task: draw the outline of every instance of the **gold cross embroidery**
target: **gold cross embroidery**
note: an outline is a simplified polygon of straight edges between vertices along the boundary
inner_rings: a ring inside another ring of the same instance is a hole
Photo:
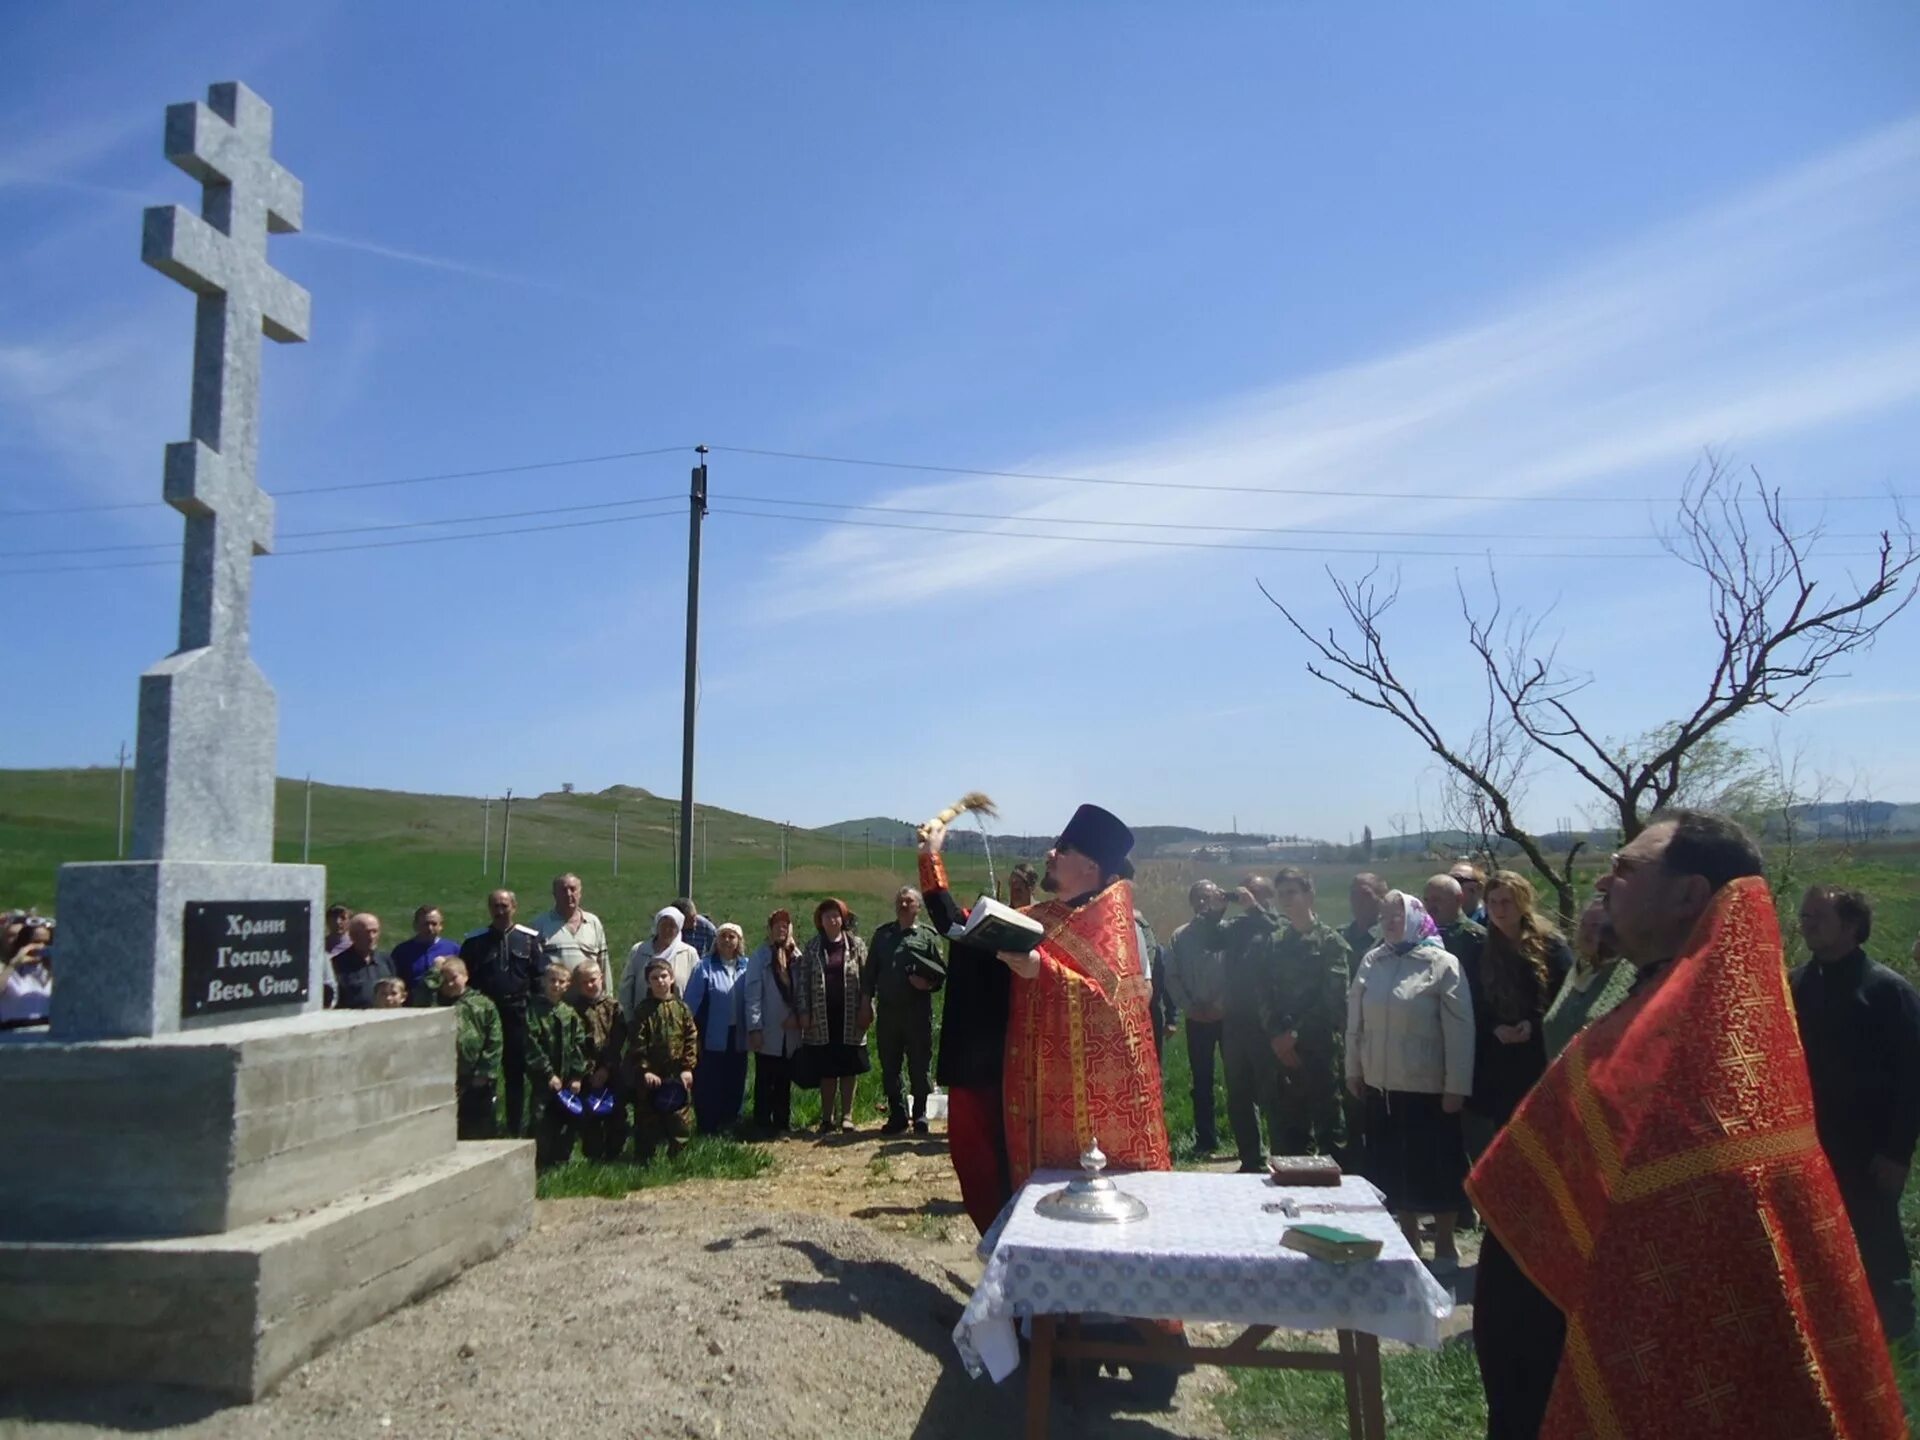
[[[1727,1303],[1727,1309],[1715,1317],[1713,1322],[1716,1329],[1723,1329],[1731,1326],[1737,1328],[1742,1343],[1748,1342],[1753,1338],[1749,1333],[1749,1322],[1765,1316],[1768,1312],[1762,1307],[1743,1308],[1738,1294],[1732,1286],[1725,1286],[1722,1291]]]
[[[1709,1387],[1705,1366],[1697,1365],[1693,1367],[1694,1376],[1700,1388],[1699,1392],[1684,1402],[1688,1409],[1703,1409],[1707,1412],[1711,1426],[1718,1428],[1720,1421],[1719,1402],[1737,1394],[1737,1387],[1729,1382],[1716,1387]]]
[[[1657,1285],[1661,1289],[1664,1300],[1671,1301],[1676,1298],[1672,1280],[1690,1269],[1690,1265],[1684,1263],[1674,1264],[1663,1261],[1655,1245],[1650,1243],[1644,1247],[1648,1258],[1648,1267],[1633,1277],[1638,1281]]]
[[[1689,1207],[1695,1222],[1705,1224],[1711,1217],[1714,1193],[1711,1187],[1702,1182],[1696,1181],[1670,1197],[1666,1203],[1671,1207],[1684,1205]]]
[[[1610,1360],[1617,1362],[1624,1359],[1632,1365],[1638,1381],[1643,1384],[1648,1382],[1649,1376],[1645,1361],[1647,1357],[1660,1349],[1657,1342],[1648,1340],[1615,1354]]]
[[[1745,1040],[1736,1032],[1729,1036],[1728,1052],[1718,1061],[1719,1067],[1731,1073],[1736,1070],[1740,1072],[1747,1088],[1758,1086],[1766,1058],[1762,1051],[1748,1049]]]

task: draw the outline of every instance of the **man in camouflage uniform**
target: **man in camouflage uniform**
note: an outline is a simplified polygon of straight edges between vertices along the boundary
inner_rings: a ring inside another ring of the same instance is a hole
[[[527,1058],[528,1076],[540,1101],[540,1113],[535,1128],[537,1167],[562,1163],[571,1156],[579,1122],[552,1097],[565,1091],[578,1097],[588,1069],[584,1030],[578,1013],[564,1001],[571,973],[557,962],[544,971],[544,993],[529,1004],[527,1021],[528,1037]]]
[[[1265,1173],[1265,1152],[1262,1142],[1261,1115],[1265,1111],[1269,1133],[1274,1131],[1273,1103],[1277,1092],[1277,1069],[1263,1018],[1273,985],[1271,937],[1280,920],[1273,908],[1273,883],[1261,875],[1248,876],[1235,897],[1244,908],[1240,914],[1217,924],[1222,962],[1223,1011],[1222,1048],[1228,1097],[1227,1112],[1242,1173]]]
[[[574,967],[567,1003],[578,1013],[583,1026],[588,1090],[611,1090],[614,1101],[612,1112],[606,1115],[585,1114],[577,1121],[587,1158],[598,1162],[618,1158],[626,1144],[626,1095],[619,1076],[626,1038],[626,1021],[616,1000],[605,992],[602,967],[590,960],[583,960]]]
[[[503,1031],[499,1013],[491,1001],[470,987],[466,964],[456,956],[444,959],[430,974],[436,982],[428,987],[434,1005],[454,1007],[456,1026],[457,1135],[460,1140],[489,1140],[496,1137],[496,1074],[504,1052]]]
[[[933,1050],[933,993],[944,983],[946,964],[938,935],[918,921],[924,904],[920,891],[908,885],[896,892],[895,920],[879,927],[874,933],[861,983],[874,1007],[881,1076],[889,1113],[882,1135],[904,1133],[910,1122],[901,1073],[904,1059],[912,1101],[911,1122],[917,1134],[930,1130],[926,1115]]]
[[[1436,874],[1427,881],[1423,893],[1423,904],[1437,925],[1443,946],[1460,961],[1463,974],[1477,981],[1481,957],[1487,937],[1486,928],[1466,915],[1463,888],[1456,877],[1446,874]]]
[[[1267,940],[1273,986],[1268,996],[1264,1023],[1278,1068],[1270,1131],[1275,1153],[1291,1155],[1319,1154],[1345,1160],[1347,1130],[1345,1106],[1344,1048],[1350,951],[1344,937],[1314,914],[1314,885],[1308,873],[1288,866],[1275,875],[1276,902],[1287,923]]]
[[[645,972],[646,995],[640,1000],[628,1029],[625,1062],[635,1099],[636,1157],[643,1164],[651,1160],[662,1138],[666,1140],[670,1157],[680,1152],[691,1130],[690,1095],[693,1071],[698,1060],[699,1039],[692,1012],[673,992],[673,967],[665,957],[648,960]]]

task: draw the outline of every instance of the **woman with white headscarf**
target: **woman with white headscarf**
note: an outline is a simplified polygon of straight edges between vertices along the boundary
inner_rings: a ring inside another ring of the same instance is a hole
[[[714,1134],[734,1128],[740,1121],[745,1098],[749,1054],[747,1020],[747,964],[742,927],[730,922],[718,926],[712,953],[698,964],[684,993],[685,1004],[693,1011],[700,1040],[700,1064],[695,1068],[692,1098],[700,1134]]]
[[[636,943],[630,951],[621,978],[617,997],[622,1011],[631,1022],[647,995],[645,972],[649,963],[656,958],[664,959],[672,969],[674,996],[683,998],[700,957],[694,948],[680,937],[685,918],[677,908],[668,905],[655,913],[653,938]]]
[[[1471,1088],[1474,1058],[1474,1020],[1467,984],[1457,959],[1441,944],[1437,926],[1419,900],[1393,890],[1386,896],[1381,919],[1383,940],[1362,958],[1349,990],[1345,1064],[1349,1090],[1364,1103],[1364,1174],[1382,1193],[1418,1255],[1420,1218],[1433,1214],[1435,1267],[1458,1266],[1453,1232],[1457,1213],[1465,1204],[1463,1183],[1467,1168],[1460,1114]]]

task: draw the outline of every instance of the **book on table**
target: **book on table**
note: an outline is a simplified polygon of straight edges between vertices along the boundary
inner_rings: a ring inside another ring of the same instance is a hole
[[[1041,923],[990,896],[982,895],[974,904],[965,923],[951,927],[946,934],[950,940],[990,950],[1029,953],[1045,938],[1045,928]]]
[[[1279,1242],[1282,1246],[1319,1259],[1335,1263],[1346,1263],[1377,1258],[1383,1249],[1383,1242],[1335,1226],[1316,1224],[1298,1224],[1287,1228]]]

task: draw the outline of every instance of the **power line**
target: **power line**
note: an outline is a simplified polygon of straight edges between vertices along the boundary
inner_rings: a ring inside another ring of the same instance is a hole
[[[735,495],[721,497],[751,503],[930,517],[1146,529],[1164,529],[1261,535],[1280,534],[1368,537],[1378,535],[1412,538],[1424,537],[1466,539],[1484,539],[1484,532],[1370,527],[1352,529],[1293,526],[1268,527],[1164,521],[1132,521],[1111,519],[1028,516],[804,500],[787,497]],[[1502,543],[1510,540],[1656,542],[1662,538],[1652,531],[1635,534],[1569,534],[1502,531],[1496,538]],[[1826,532],[1824,538],[1875,539],[1881,532]]]
[[[1678,497],[1499,494],[1473,494],[1432,490],[1406,491],[1369,491],[1173,482],[1001,470],[719,445],[711,446],[715,452],[904,471],[1119,487],[1211,493],[1279,495],[1312,498],[1387,499],[1418,501],[1450,500],[1495,503],[1614,504],[1672,505]],[[1854,495],[1784,496],[1788,501],[1859,503],[1920,498],[1910,494],[1890,492],[1882,495]],[[1743,503],[1755,503],[1755,497],[1742,496]]]
[[[456,535],[432,536],[271,552],[262,559],[380,549],[508,537],[672,517],[681,513],[677,508],[637,515],[614,516]],[[169,557],[155,560],[114,562],[98,565],[69,565],[34,568],[9,567],[0,571],[0,579],[38,575],[177,566],[178,558]]]
[[[679,500],[678,495],[664,494],[634,499],[588,504],[552,504],[533,510],[401,522],[355,525],[303,531],[283,532],[275,537],[276,541],[425,528],[445,525],[485,523],[547,515],[563,510],[568,512],[599,511]],[[169,541],[132,543],[62,549],[36,549],[0,552],[0,559],[36,559],[146,550],[177,549],[182,542],[177,538]]]
[[[1057,535],[963,527],[938,526],[851,519],[842,517],[784,514],[715,506],[711,513],[832,525],[840,525],[1078,544],[1098,544],[1142,547],[1304,553],[1322,555],[1381,555],[1466,558],[1480,559],[1497,552],[1492,545],[1482,550],[1397,549],[1377,547],[1330,548],[1317,546],[1263,545],[1124,537]],[[1511,551],[1502,547],[1498,553],[1514,558],[1592,559],[1607,560],[1653,560],[1669,558],[1664,553]]]
[[[482,469],[411,476],[381,480],[287,488],[270,492],[276,498],[407,486],[453,480],[493,477],[651,457],[692,450],[690,446],[666,446],[647,449],[593,456],[569,458]],[[161,507],[168,503],[161,501],[135,501],[0,512],[0,518],[8,519],[112,512]]]

